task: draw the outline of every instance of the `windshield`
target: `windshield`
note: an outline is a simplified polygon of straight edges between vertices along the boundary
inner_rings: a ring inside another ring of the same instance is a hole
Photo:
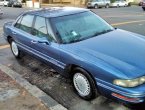
[[[83,40],[94,37],[98,35],[103,34],[105,33],[113,30],[113,27],[112,27],[99,17],[95,14],[92,12],[89,11],[81,13],[65,16],[54,18],[51,19],[52,22],[57,32],[57,36],[58,35],[60,36],[63,43],[71,43]]]

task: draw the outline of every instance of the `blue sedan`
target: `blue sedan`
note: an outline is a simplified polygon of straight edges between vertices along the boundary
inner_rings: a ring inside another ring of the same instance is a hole
[[[51,8],[45,9],[40,9],[26,12],[22,14],[13,22],[9,22],[4,24],[4,36],[6,40],[10,43],[12,52],[17,59],[23,56],[23,52],[31,55],[43,61],[49,65],[58,72],[63,75],[72,79],[73,86],[77,94],[82,98],[86,100],[90,100],[94,98],[99,94],[101,94],[109,98],[118,100],[124,103],[139,103],[144,102],[145,98],[145,37],[134,33],[128,32],[124,30],[119,29],[115,29],[94,13],[87,9],[68,7],[55,7]]]

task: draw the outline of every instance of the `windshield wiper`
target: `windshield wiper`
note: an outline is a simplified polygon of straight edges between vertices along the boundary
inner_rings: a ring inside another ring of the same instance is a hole
[[[98,33],[97,31],[93,36],[97,36],[103,34],[113,31],[113,29],[109,29],[107,30],[103,30],[103,31]]]
[[[80,36],[79,38],[71,41],[68,43],[73,43],[78,42],[83,40],[83,38],[82,40]]]

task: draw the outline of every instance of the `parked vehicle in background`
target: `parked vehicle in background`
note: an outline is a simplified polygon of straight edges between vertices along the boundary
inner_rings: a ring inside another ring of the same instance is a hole
[[[104,7],[109,8],[110,4],[110,0],[91,0],[87,3],[87,7],[90,8],[95,8],[96,9],[100,7]]]
[[[8,4],[9,0],[0,0],[0,5],[3,6],[8,6]]]
[[[8,4],[8,7],[12,7],[14,3],[15,0],[10,0]]]
[[[22,3],[18,1],[11,0],[8,4],[9,7],[20,7],[21,8],[22,7]]]
[[[2,17],[3,13],[2,9],[0,7],[0,19]]]
[[[142,8],[145,12],[145,0],[143,0],[142,7]]]
[[[132,6],[130,5],[135,1],[133,0],[124,0],[127,2],[128,6]]]
[[[4,0],[0,0],[0,6],[3,6],[4,2]]]
[[[8,6],[8,4],[10,0],[4,0],[3,5],[4,6]]]
[[[143,0],[140,0],[139,5],[140,6],[142,6],[143,2]]]
[[[22,3],[18,1],[14,1],[12,5],[12,7],[17,7],[22,8]]]
[[[123,0],[116,0],[115,2],[110,4],[110,7],[124,7],[128,6],[128,2],[127,2]]]

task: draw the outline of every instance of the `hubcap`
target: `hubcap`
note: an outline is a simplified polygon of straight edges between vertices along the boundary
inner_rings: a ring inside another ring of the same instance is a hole
[[[88,80],[84,75],[80,73],[76,73],[73,78],[73,82],[76,89],[79,93],[81,96],[85,96],[89,95],[91,90],[89,81]]]
[[[97,7],[99,6],[95,5],[95,9],[99,8]]]
[[[19,54],[18,49],[18,48],[15,42],[13,40],[11,45],[12,47],[12,51],[16,57],[17,55],[18,57],[18,52]]]

